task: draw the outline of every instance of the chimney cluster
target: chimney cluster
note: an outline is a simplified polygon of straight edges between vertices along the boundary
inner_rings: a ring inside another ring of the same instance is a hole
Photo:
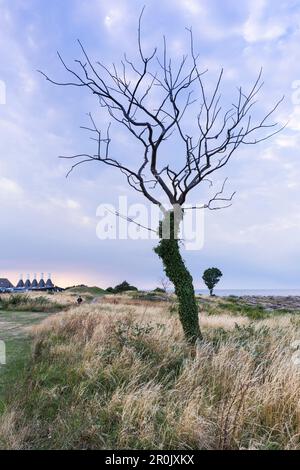
[[[16,289],[25,290],[46,290],[53,289],[54,285],[51,279],[51,275],[49,272],[48,278],[46,282],[44,280],[44,273],[41,273],[40,279],[41,280],[37,281],[37,276],[38,275],[34,274],[32,282],[31,283],[30,276],[28,273],[24,284],[23,279],[23,275],[20,275],[20,279],[16,287]]]

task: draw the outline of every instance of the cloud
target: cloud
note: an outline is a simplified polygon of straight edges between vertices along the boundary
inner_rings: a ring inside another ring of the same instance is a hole
[[[270,16],[265,12],[272,12],[273,1],[271,5],[267,0],[254,0],[249,3],[250,9],[249,15],[242,29],[244,38],[248,43],[252,43],[261,41],[265,41],[277,39],[283,36],[287,32],[288,25],[284,17],[277,15],[274,17]]]
[[[197,0],[181,0],[180,3],[181,6],[183,10],[184,10],[190,14],[193,15],[205,14],[207,12],[206,11],[203,4]]]
[[[115,203],[119,195],[126,194],[131,202],[143,202],[142,197],[128,187],[123,175],[97,164],[83,166],[66,178],[69,162],[56,159],[57,155],[70,155],[95,149],[78,126],[86,124],[85,113],[95,110],[99,124],[105,128],[109,120],[98,107],[98,101],[82,89],[54,88],[34,72],[38,67],[59,77],[64,75],[55,55],[56,48],[62,50],[69,64],[79,55],[75,38],[81,38],[92,56],[110,63],[121,57],[125,49],[136,58],[136,33],[137,19],[144,2],[135,0],[51,2],[46,11],[41,0],[6,2],[0,1],[0,51],[3,64],[0,77],[7,85],[7,104],[0,107],[0,195],[5,202],[2,212],[1,245],[6,246],[5,259],[1,258],[3,269],[8,271],[47,270],[68,275],[68,283],[83,282],[114,284],[126,277],[142,287],[154,285],[161,275],[162,265],[152,252],[153,244],[127,241],[101,242],[96,237],[96,206],[101,203]],[[294,271],[298,269],[299,221],[295,214],[299,213],[300,201],[299,185],[300,177],[298,150],[299,145],[300,111],[288,98],[280,111],[284,123],[290,114],[289,127],[270,141],[239,150],[230,163],[218,176],[218,180],[230,176],[230,189],[238,191],[232,208],[206,215],[206,245],[199,255],[185,253],[195,279],[199,279],[201,269],[215,262],[226,267],[226,275],[237,288],[247,277],[247,271],[255,284],[258,274],[266,284],[279,283],[281,274],[274,275],[280,257],[281,265]],[[229,107],[239,82],[248,87],[263,64],[266,86],[254,111],[259,115],[283,94],[291,95],[293,81],[299,79],[299,10],[295,2],[215,0],[159,0],[149,3],[145,11],[143,45],[149,51],[166,33],[170,50],[175,61],[189,48],[185,26],[192,26],[203,69],[209,68],[210,73],[205,78],[209,88],[222,65],[225,70],[221,97]],[[139,156],[138,150],[117,126],[112,127],[112,150],[114,156],[134,165]],[[176,166],[182,156],[178,142],[174,141],[170,146],[162,147],[159,158],[166,159],[169,155]],[[206,185],[195,190],[194,200],[206,201]],[[268,252],[270,270],[263,262]],[[195,124],[189,119],[188,127],[191,131]]]
[[[20,185],[15,181],[11,179],[4,177],[0,177],[0,190],[1,198],[5,198],[3,199],[14,197],[19,197],[23,195],[23,191]]]
[[[77,210],[80,209],[81,206],[80,205],[77,201],[70,199],[65,200],[56,198],[50,198],[49,201],[52,204],[58,207],[65,209]]]
[[[282,218],[275,217],[271,222],[259,224],[250,225],[244,229],[240,230],[240,234],[246,237],[250,235],[251,236],[250,240],[256,244],[258,237],[266,237],[268,233],[274,236],[276,232],[281,232],[290,230],[291,228],[295,228],[300,229],[300,214],[294,214],[293,217],[289,216],[290,217],[280,217]]]
[[[120,0],[111,0],[108,2],[104,2],[100,0],[76,0],[75,12],[76,18],[84,18],[87,24],[87,28],[93,25],[103,41],[115,39],[117,43],[113,44],[117,47],[127,48],[132,46],[132,36],[128,34],[131,30],[136,37],[136,30],[138,22],[138,17],[142,9],[143,3],[139,6],[129,2]],[[112,47],[111,42],[109,47]]]
[[[292,112],[289,117],[288,124],[288,128],[295,131],[300,131],[300,106],[295,106],[294,110]]]
[[[194,25],[194,34],[203,38],[213,41],[217,41],[234,36],[238,33],[238,29],[234,23],[230,21],[228,17],[226,17],[226,22],[222,22],[222,16],[223,8],[219,6],[219,2],[215,3],[207,0],[174,0],[173,4],[181,14],[183,13],[185,18],[189,20],[189,24],[185,26]],[[166,2],[167,6],[169,3],[167,0]]]
[[[297,135],[286,135],[282,134],[277,137],[275,142],[276,144],[277,145],[282,148],[297,148],[299,145],[299,139]]]
[[[115,28],[119,28],[124,26],[124,9],[123,9],[119,6],[120,7],[111,8],[108,10],[106,15],[104,19],[104,23],[108,31],[112,32]]]

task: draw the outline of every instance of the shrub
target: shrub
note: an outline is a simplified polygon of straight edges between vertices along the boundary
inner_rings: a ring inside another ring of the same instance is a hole
[[[127,281],[123,281],[122,283],[116,286],[115,287],[115,288],[110,287],[106,289],[106,292],[111,293],[120,293],[130,291],[138,291],[138,289],[134,286],[130,285]]]
[[[49,312],[49,313],[61,310],[66,308],[66,305],[51,301],[44,296],[34,297],[30,297],[28,294],[14,294],[7,297],[0,297],[0,309],[7,311],[20,311],[27,312],[25,311],[38,312]]]
[[[115,287],[115,291],[118,293],[129,291],[138,291],[138,289],[134,286],[130,285],[127,281],[123,281],[122,283],[116,286]]]

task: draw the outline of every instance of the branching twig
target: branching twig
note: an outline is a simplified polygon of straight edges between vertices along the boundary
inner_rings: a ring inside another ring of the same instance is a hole
[[[59,53],[58,56],[63,68],[72,79],[60,82],[49,78],[44,72],[40,72],[47,80],[56,85],[81,87],[86,89],[97,97],[100,107],[106,110],[112,121],[125,128],[140,144],[140,163],[134,168],[119,156],[113,156],[111,148],[110,125],[104,136],[101,132],[91,114],[89,114],[91,126],[82,128],[92,133],[92,140],[96,141],[97,147],[95,154],[79,154],[64,158],[76,160],[67,175],[79,165],[88,162],[97,162],[116,168],[124,174],[129,185],[153,203],[161,207],[161,193],[166,196],[171,205],[178,204],[183,207],[190,192],[216,172],[225,166],[236,151],[243,145],[253,145],[270,138],[282,130],[278,123],[269,122],[270,117],[275,113],[283,98],[276,103],[261,119],[254,120],[252,112],[263,84],[261,70],[253,85],[247,93],[239,86],[236,99],[224,113],[221,102],[222,69],[210,95],[206,92],[203,77],[206,72],[199,69],[199,58],[195,51],[192,29],[188,29],[190,44],[189,53],[184,55],[176,68],[168,55],[166,38],[164,38],[161,58],[156,46],[147,58],[142,45],[142,23],[143,9],[139,19],[137,40],[138,44],[138,62],[133,61],[125,55],[119,68],[114,63],[110,68],[99,61],[94,63],[79,40],[79,45],[83,56],[82,60],[76,60],[74,69],[67,64]],[[178,156],[174,155],[168,164],[162,164],[161,156],[162,144],[174,134],[184,145],[184,153]],[[191,136],[189,128],[185,126],[183,118],[192,105],[196,108],[196,101],[192,96],[200,96],[195,119],[198,128],[196,135]],[[223,203],[232,201],[234,193],[228,198],[222,197],[225,181],[221,191],[200,208],[219,209],[229,206]],[[157,105],[157,87],[160,91],[160,100]],[[135,78],[129,80],[128,67]],[[176,163],[171,167],[172,162],[180,162],[180,167],[176,169]],[[155,92],[155,106],[152,105]]]

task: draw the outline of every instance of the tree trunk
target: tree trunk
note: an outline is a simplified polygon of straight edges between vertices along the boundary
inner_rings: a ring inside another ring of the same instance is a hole
[[[178,231],[179,224],[174,223],[174,213],[170,212],[170,218],[166,218],[160,225],[160,233],[161,239],[158,245],[154,250],[162,260],[164,266],[164,270],[167,276],[174,285],[179,304],[179,316],[186,339],[191,343],[195,343],[197,339],[202,339],[199,323],[198,310],[193,283],[193,279],[185,264],[180,252],[179,242],[176,235]],[[169,222],[171,217],[171,226],[169,238],[162,238],[162,224],[167,220]]]

